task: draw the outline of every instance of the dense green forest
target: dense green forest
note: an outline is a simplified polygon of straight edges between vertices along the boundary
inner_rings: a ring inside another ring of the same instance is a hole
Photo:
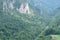
[[[36,7],[34,7],[29,3],[29,8],[30,8],[30,14],[27,14],[27,13],[25,14],[19,13],[16,9],[17,7],[19,7],[19,5],[21,5],[21,2],[23,3],[23,2],[29,2],[25,0],[15,0],[15,3],[13,4],[14,5],[14,9],[9,9],[8,7],[9,7],[9,3],[12,2],[12,0],[0,0],[0,4],[1,6],[0,6],[0,40],[60,40],[60,7],[59,7],[55,9],[53,13],[55,13],[55,15],[54,16],[47,16],[43,14],[43,12],[41,12],[41,10],[38,9]],[[6,5],[5,6],[3,5],[4,2],[6,2]],[[3,6],[4,6],[4,7]]]

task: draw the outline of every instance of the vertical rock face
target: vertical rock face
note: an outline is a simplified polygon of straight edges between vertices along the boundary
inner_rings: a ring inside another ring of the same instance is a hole
[[[5,10],[6,6],[6,2],[3,2],[3,12]]]
[[[19,13],[23,13],[23,14],[29,14],[30,12],[29,12],[30,10],[29,10],[29,3],[28,2],[21,2],[21,3],[19,2],[19,3],[16,0],[8,0],[8,1],[4,1],[4,3],[3,3],[3,10],[6,11],[5,9],[7,9],[8,11],[11,11],[11,10],[17,10]],[[18,8],[18,7],[20,7]],[[20,4],[20,5],[19,4]],[[19,5],[19,6],[18,5]],[[16,7],[17,6],[17,7]],[[16,9],[15,9],[16,8]]]
[[[14,9],[14,5],[12,5],[16,2],[13,0],[9,3],[9,8],[12,9]]]
[[[17,10],[21,13],[29,13],[29,4],[27,3],[22,3],[19,9]]]
[[[9,0],[8,1],[4,1],[3,4],[3,10],[8,9],[12,9],[10,10],[14,9],[14,5],[12,5],[16,2],[13,0],[14,1]]]
[[[10,3],[9,6],[10,9],[13,9],[14,8],[12,3]]]

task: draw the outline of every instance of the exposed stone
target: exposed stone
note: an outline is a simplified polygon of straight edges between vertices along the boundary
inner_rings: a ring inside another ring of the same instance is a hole
[[[24,3],[23,5],[23,2],[18,10],[20,13],[29,13],[29,7],[28,3]]]

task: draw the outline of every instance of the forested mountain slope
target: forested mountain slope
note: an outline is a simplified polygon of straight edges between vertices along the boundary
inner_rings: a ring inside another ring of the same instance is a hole
[[[30,2],[26,0],[4,0],[3,2],[2,0],[0,1],[1,4],[0,4],[1,6],[0,6],[0,40],[53,40],[53,37],[51,35],[60,35],[60,15],[59,14],[60,14],[60,11],[58,11],[56,12],[57,14],[52,17],[50,17],[43,14],[43,11],[41,12],[41,10],[31,5]],[[18,11],[21,6],[23,4],[21,11],[24,12],[27,7],[26,6],[27,4],[26,5],[24,3],[28,3],[29,13],[28,13],[28,10],[26,11],[26,13],[22,13],[20,11]],[[56,8],[56,10],[60,10],[59,8]],[[26,7],[26,8],[25,7]],[[54,11],[55,11],[55,10]]]

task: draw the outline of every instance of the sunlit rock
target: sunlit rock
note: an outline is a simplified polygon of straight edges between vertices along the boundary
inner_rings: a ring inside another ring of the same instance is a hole
[[[19,9],[16,9],[21,13],[28,13],[29,15],[29,4],[27,3],[22,3]]]

